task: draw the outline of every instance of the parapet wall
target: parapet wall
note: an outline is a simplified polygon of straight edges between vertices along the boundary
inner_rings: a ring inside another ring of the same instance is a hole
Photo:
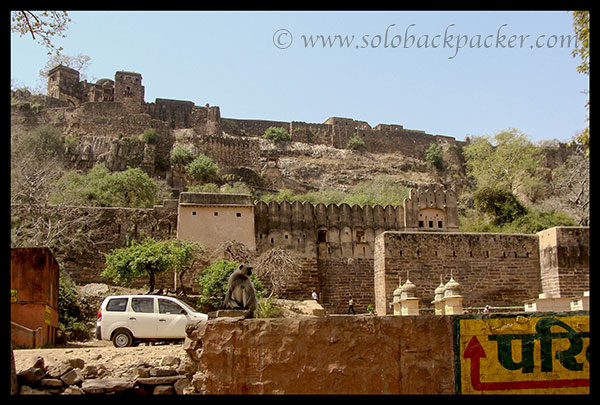
[[[483,306],[487,304],[494,306],[519,305],[524,301],[537,296],[542,292],[540,278],[540,262],[538,244],[538,235],[509,234],[458,233],[397,232],[384,232],[376,238],[374,261],[374,288],[377,314],[383,315],[391,312],[388,305],[393,300],[393,292],[399,285],[399,278],[405,281],[409,270],[410,280],[417,286],[416,295],[421,299],[420,306],[425,308],[430,307],[434,297],[434,290],[440,283],[440,275],[445,284],[449,279],[451,274],[461,285],[461,293],[465,298],[464,306]]]
[[[590,394],[590,330],[589,313],[581,311],[577,313],[520,313],[480,316],[339,316],[238,320],[234,318],[219,318],[188,325],[184,348],[199,370],[192,378],[193,391],[200,394],[494,394]],[[535,345],[538,349],[525,350]],[[522,340],[515,345],[512,340]]]
[[[451,394],[455,393],[452,329],[451,317],[364,317],[327,316],[315,317],[264,319],[251,319],[240,322],[224,318],[216,319],[190,330],[184,347],[199,366],[199,371],[194,377],[194,387],[198,393],[215,394],[385,394]]]

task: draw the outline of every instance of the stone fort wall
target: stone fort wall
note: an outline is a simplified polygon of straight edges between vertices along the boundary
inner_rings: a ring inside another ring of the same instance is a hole
[[[395,232],[385,232],[377,236],[374,261],[374,290],[377,314],[393,313],[388,306],[393,297],[393,292],[399,285],[399,277],[405,282],[409,271],[411,281],[417,286],[416,296],[420,298],[420,308],[429,308],[434,298],[434,291],[440,284],[440,275],[445,285],[451,276],[461,284],[461,293],[465,298],[465,305],[481,307],[487,304],[494,306],[521,305],[524,300],[537,297],[542,291],[539,244],[539,235],[509,234],[463,233]]]
[[[435,288],[440,284],[440,274],[446,283],[451,275],[460,283],[465,307],[522,305],[523,301],[537,297],[542,291],[557,296],[576,296],[589,289],[589,228],[573,227],[553,228],[535,235],[509,234],[476,234],[449,232],[403,232],[399,225],[400,210],[389,207],[355,207],[296,203],[261,203],[255,204],[257,252],[262,252],[274,246],[289,248],[299,255],[298,265],[303,269],[299,279],[292,283],[284,294],[286,298],[308,299],[313,288],[320,294],[321,302],[330,313],[346,313],[348,299],[353,298],[358,313],[366,312],[367,306],[375,304],[378,312],[385,313],[400,276],[404,282],[409,270],[411,280],[417,287],[417,295],[421,300],[421,308],[430,308]],[[96,214],[100,217],[94,227],[94,238],[97,250],[65,261],[62,265],[78,283],[108,282],[100,276],[104,268],[104,254],[115,248],[126,246],[129,240],[142,240],[148,236],[160,240],[176,238],[177,220],[177,200],[165,200],[164,204],[147,209],[96,207],[63,207],[61,215],[73,218]],[[158,278],[157,287],[172,288],[173,276],[172,272]],[[366,230],[366,242],[352,240],[360,229]],[[10,215],[18,217],[21,207],[12,205]],[[320,243],[318,230],[327,230],[326,240]],[[190,273],[184,283],[194,288],[193,277]],[[135,285],[141,287],[147,282],[140,279]]]

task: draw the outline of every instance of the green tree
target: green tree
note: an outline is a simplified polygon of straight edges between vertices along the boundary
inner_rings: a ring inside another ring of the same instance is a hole
[[[357,135],[354,135],[348,139],[346,146],[347,149],[352,150],[364,150],[366,146],[365,147],[365,143],[363,139]]]
[[[474,204],[477,209],[482,212],[491,215],[493,219],[492,222],[496,225],[500,225],[511,222],[527,213],[527,209],[525,207],[512,192],[502,189],[485,186],[479,189],[473,194]]]
[[[501,231],[507,233],[523,233],[532,234],[557,226],[578,226],[577,222],[566,214],[561,212],[553,211],[540,211],[532,209],[529,209],[525,215],[520,216],[513,221],[509,223],[504,224]]]
[[[173,260],[176,278],[176,283],[175,290],[186,296],[186,292],[183,280],[184,275],[193,268],[193,266],[199,262],[203,262],[205,258],[206,252],[205,248],[201,244],[197,242],[178,240],[170,241],[169,247],[174,260]]]
[[[65,337],[71,339],[80,340],[87,339],[89,336],[87,323],[91,310],[90,306],[86,300],[78,292],[74,282],[65,270],[61,269],[59,280],[58,304],[59,328]]]
[[[284,128],[278,127],[274,127],[272,126],[267,129],[263,135],[263,138],[270,140],[275,143],[282,141],[287,141],[291,140],[291,136]]]
[[[194,179],[200,181],[206,182],[216,178],[219,166],[209,157],[202,154],[197,157],[185,167],[186,172]]]
[[[153,205],[157,196],[158,186],[154,180],[146,173],[138,168],[130,168],[121,172],[115,172],[107,178],[107,191],[113,195],[112,206],[127,207],[144,207],[151,208]]]
[[[429,163],[437,169],[440,170],[443,168],[443,150],[441,146],[433,142],[425,151],[425,161]]]
[[[61,192],[56,194],[51,198],[54,203],[67,200],[79,205],[100,206],[114,206],[136,208],[151,208],[158,198],[159,187],[155,181],[139,168],[129,168],[125,171],[112,173],[102,163],[98,163],[86,174],[79,174],[75,172],[68,172],[59,180]]]
[[[170,160],[172,164],[176,164],[183,165],[190,163],[194,159],[194,155],[188,149],[181,145],[175,145],[170,153]]]
[[[64,153],[65,145],[62,140],[63,136],[60,130],[55,127],[46,125],[37,127],[23,136],[19,143],[19,147],[28,152],[41,159],[48,157],[62,157]]]
[[[581,10],[577,11],[573,11],[573,26],[575,34],[577,38],[577,45],[572,52],[572,57],[579,57],[581,60],[581,64],[576,68],[580,72],[589,75],[589,64],[590,50],[589,46],[590,34],[590,13],[586,10]]]
[[[110,278],[116,283],[121,285],[130,286],[136,278],[148,277],[150,293],[154,291],[156,275],[172,269],[180,270],[189,264],[192,258],[192,252],[198,246],[185,244],[180,241],[156,241],[150,237],[141,242],[132,241],[129,247],[114,249],[105,256],[106,269],[101,273],[103,277]]]
[[[493,136],[476,137],[464,149],[464,155],[467,159],[466,164],[468,174],[475,179],[477,187],[491,187],[502,188],[516,193],[526,178],[533,176],[542,159],[541,149],[533,145],[526,135],[514,128],[501,131]]]

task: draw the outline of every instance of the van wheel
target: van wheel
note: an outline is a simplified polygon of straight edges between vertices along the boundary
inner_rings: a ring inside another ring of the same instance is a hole
[[[128,347],[132,345],[133,341],[133,339],[131,333],[125,330],[121,330],[116,332],[115,332],[112,338],[113,343],[115,347]]]

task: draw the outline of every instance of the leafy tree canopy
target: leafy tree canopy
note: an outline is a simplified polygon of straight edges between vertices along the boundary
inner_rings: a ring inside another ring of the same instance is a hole
[[[541,150],[531,143],[527,135],[516,129],[511,128],[499,132],[493,136],[476,137],[464,149],[464,154],[467,159],[466,166],[469,175],[473,177],[478,187],[487,187],[504,188],[509,191],[516,192],[526,179],[532,176],[543,158]]]
[[[177,240],[163,241],[156,241],[150,237],[140,243],[133,240],[129,247],[115,249],[105,255],[106,268],[102,273],[103,277],[109,278],[118,284],[128,286],[132,284],[135,279],[148,276],[150,291],[154,290],[156,275],[172,269],[179,270],[186,266],[193,258],[193,250],[198,247],[194,244]]]
[[[98,163],[86,174],[79,174],[73,171],[66,173],[60,182],[66,191],[52,197],[54,202],[66,198],[74,204],[97,206],[114,206],[136,208],[151,208],[158,198],[158,184],[139,168],[129,168],[125,171],[112,173],[102,163]]]

